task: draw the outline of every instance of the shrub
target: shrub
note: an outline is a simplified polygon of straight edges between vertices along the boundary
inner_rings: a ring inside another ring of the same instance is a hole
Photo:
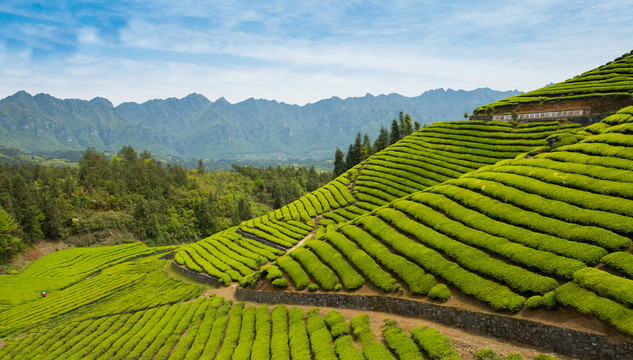
[[[504,360],[501,356],[491,349],[485,348],[481,349],[480,349],[476,352],[475,356],[477,360]]]
[[[633,310],[630,309],[609,299],[603,298],[592,292],[579,287],[577,284],[571,282],[561,286],[555,290],[556,301],[563,306],[570,306],[585,314],[592,314],[614,326],[619,330],[629,335],[633,335]]]
[[[444,284],[438,284],[431,288],[428,294],[428,297],[435,300],[439,300],[443,302],[447,301],[450,297],[451,295],[450,291],[446,285]]]
[[[350,335],[339,336],[335,341],[335,351],[338,356],[340,360],[363,360],[365,359],[356,347],[354,341]]]
[[[461,357],[450,340],[445,336],[436,330],[425,326],[412,329],[410,333],[412,338],[429,356],[432,360],[461,360]]]
[[[445,259],[440,253],[414,241],[396,231],[392,230],[383,234],[382,239],[397,251],[424,267],[430,272],[444,279],[467,294],[471,295],[488,304],[495,309],[516,312],[522,308],[525,298],[514,293],[504,286],[483,278],[462,268],[455,263]],[[376,211],[380,217],[392,223],[397,227],[417,237],[421,237],[414,226],[409,226],[417,224],[401,213],[392,209],[384,208]]]
[[[340,253],[333,248],[330,244],[319,240],[315,240],[310,242],[306,246],[315,251],[316,254],[339,275],[344,286],[348,290],[354,290],[362,286],[365,282],[364,278],[357,273],[347,262]]]
[[[292,259],[289,255],[284,255],[279,258],[276,263],[278,265],[288,274],[294,283],[297,290],[301,290],[307,287],[310,281],[309,277],[297,262]]]
[[[633,280],[628,279],[613,275],[607,272],[594,268],[585,268],[578,271],[574,274],[574,282],[586,289],[594,292],[602,296],[607,297],[629,307],[633,307]]]
[[[625,274],[630,278],[633,278],[633,254],[626,252],[614,252],[603,257],[601,260],[604,264]]]
[[[426,273],[416,264],[398,255],[394,254],[384,245],[368,233],[370,233],[379,238],[381,233],[387,226],[384,222],[374,217],[368,216],[364,216],[358,219],[358,223],[362,224],[367,232],[353,225],[349,225],[341,228],[341,231],[357,243],[364,250],[388,269],[396,274],[407,283],[412,294],[419,295],[426,295],[431,287],[435,285],[435,278],[431,275]]]
[[[383,334],[389,348],[397,355],[400,360],[413,360],[422,359],[423,357],[414,341],[410,338],[407,335],[402,329],[392,324],[387,323],[383,330]]]
[[[350,324],[353,332],[356,337],[361,343],[363,347],[363,354],[367,360],[388,360],[390,359],[395,360],[395,358],[384,344],[377,342],[371,330],[369,323],[369,318],[367,314],[360,314],[352,317]]]
[[[288,332],[291,357],[293,359],[310,359],[311,357],[310,344],[304,319],[305,317],[303,310],[296,308],[290,308],[288,313],[289,319],[289,328]]]
[[[287,288],[289,284],[287,280],[284,278],[278,278],[274,280],[273,280],[271,284],[276,287],[280,288],[285,289]]]
[[[337,360],[336,354],[332,345],[333,341],[331,335],[326,326],[325,322],[319,314],[319,309],[313,309],[308,312],[307,323],[307,328],[310,339],[311,346],[315,360]]]
[[[339,232],[335,232],[326,234],[326,239],[328,240],[337,248],[359,269],[369,278],[371,282],[381,289],[386,292],[391,292],[394,288],[396,282],[390,274],[386,272],[365,252]]]
[[[269,311],[267,305],[262,305],[257,309],[256,318],[256,335],[253,343],[250,360],[266,360],[270,359],[270,353],[271,321]]]
[[[327,325],[330,330],[332,337],[336,339],[337,338],[344,335],[348,335],[350,330],[346,320],[344,316],[335,310],[332,310],[327,313],[325,317],[325,321]]]
[[[308,290],[312,292],[318,291],[319,287],[318,285],[314,283],[310,283],[308,286]]]
[[[273,308],[271,316],[272,327],[271,344],[270,343],[271,351],[271,360],[290,360],[290,351],[288,335],[288,319],[287,321],[288,311],[285,305],[278,305]]]

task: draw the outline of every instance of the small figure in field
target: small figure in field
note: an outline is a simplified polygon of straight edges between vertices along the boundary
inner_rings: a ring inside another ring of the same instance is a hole
[[[45,291],[42,291],[41,294],[42,297],[46,297],[46,295],[47,295]]]

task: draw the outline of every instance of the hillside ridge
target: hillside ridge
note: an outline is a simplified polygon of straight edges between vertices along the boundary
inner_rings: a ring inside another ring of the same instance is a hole
[[[221,98],[213,102],[199,94],[191,94],[181,99],[150,100],[141,104],[127,102],[114,107],[107,99],[97,98],[90,100],[67,99],[61,100],[47,94],[30,95],[23,90],[0,101],[0,144],[31,153],[39,151],[85,150],[89,146],[101,151],[113,151],[129,144],[140,150],[146,149],[159,156],[193,157],[207,159],[241,159],[330,158],[337,145],[351,141],[357,131],[374,134],[390,119],[397,117],[399,111],[406,111],[422,124],[461,115],[484,102],[491,101],[517,93],[517,91],[501,92],[484,88],[470,91],[440,89],[428,91],[416,97],[407,97],[396,94],[347,98],[342,99],[335,97],[300,106],[253,98],[234,104]]]

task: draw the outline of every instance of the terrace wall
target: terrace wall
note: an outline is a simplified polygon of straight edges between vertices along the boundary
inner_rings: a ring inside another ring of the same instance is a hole
[[[238,228],[237,230],[236,228],[236,233],[244,237],[261,243],[262,244],[269,246],[282,251],[286,251],[287,249],[281,246],[277,245],[265,240],[251,234],[245,232]]]
[[[517,341],[541,349],[549,350],[569,356],[592,360],[611,359],[630,359],[633,352],[633,342],[620,341],[614,342],[601,335],[557,327],[527,320],[501,315],[469,311],[419,301],[383,296],[285,292],[260,291],[236,288],[235,298],[242,301],[253,301],[261,303],[280,303],[294,305],[309,305],[323,307],[349,308],[361,310],[387,312],[405,316],[423,318],[450,326],[499,338],[510,341]]]
[[[171,266],[173,270],[183,276],[195,281],[211,285],[217,287],[219,284],[218,279],[205,274],[200,273],[190,270],[185,267],[181,266],[172,261]]]

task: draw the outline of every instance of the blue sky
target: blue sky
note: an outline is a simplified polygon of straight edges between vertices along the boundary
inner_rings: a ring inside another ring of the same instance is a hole
[[[252,97],[277,100],[300,105],[333,96],[345,97],[396,92],[408,96],[417,96],[426,90],[438,88],[471,89],[486,87],[501,90],[519,89],[525,91],[563,80],[602,64],[633,49],[633,8],[628,1],[391,1],[219,1],[161,0],[55,1],[1,0],[0,5],[0,97],[5,97],[23,89],[33,94],[44,92],[60,98],[90,99],[97,96],[106,97],[116,104],[126,101],[142,102],[150,99],[185,96],[193,91],[214,100],[223,96],[233,103]]]

